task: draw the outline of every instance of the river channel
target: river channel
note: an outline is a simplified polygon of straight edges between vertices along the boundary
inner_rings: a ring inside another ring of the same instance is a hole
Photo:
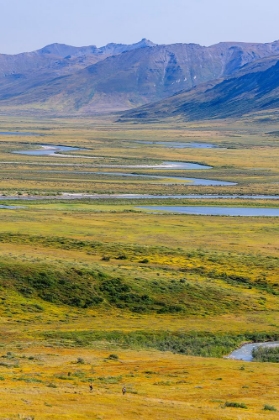
[[[24,207],[16,206],[2,205],[0,205],[0,209],[11,209],[11,210],[23,208]]]
[[[167,142],[143,141],[136,141],[135,143],[150,145],[155,146],[162,146],[168,148],[180,149],[187,148],[196,148],[203,149],[214,148],[218,148],[218,146],[209,143],[189,142],[190,143],[176,142],[171,142],[165,141]]]
[[[227,358],[238,360],[248,361],[249,362],[253,361],[253,356],[252,354],[253,350],[259,347],[268,347],[266,348],[275,347],[279,347],[279,342],[268,342],[264,343],[256,343],[246,344],[231,353]]]
[[[260,216],[265,217],[279,217],[279,208],[247,207],[238,207],[204,206],[141,206],[137,208],[145,210],[150,210],[156,212],[169,212],[181,214],[201,215],[208,216],[229,216],[258,217]]]
[[[120,165],[107,164],[103,165],[98,165],[98,167],[105,168],[112,168],[135,169],[154,169],[183,170],[207,170],[213,168],[210,166],[201,164],[186,162],[166,161],[158,164],[152,164]],[[35,156],[46,156],[65,157],[69,158],[74,157],[95,159],[99,157],[93,156],[86,156],[71,154],[64,154],[60,152],[69,152],[81,150],[86,150],[75,147],[65,146],[42,145],[39,149],[36,149],[17,151],[12,152],[16,154]]]
[[[95,174],[119,177],[142,177],[144,178],[166,180],[165,184],[182,183],[190,185],[211,186],[226,186],[237,185],[237,183],[227,181],[185,177],[171,177],[159,175],[153,175],[129,173],[111,172],[95,172]],[[208,170],[213,168],[211,166],[188,162],[166,161],[159,164],[120,165],[114,165],[108,164],[102,165],[98,165],[99,168],[138,169],[154,169],[177,170]],[[12,153],[34,156],[46,156],[69,157],[83,157],[85,156],[61,154],[61,152],[68,152],[82,150],[78,148],[65,146],[42,145],[40,149],[17,151]],[[93,172],[78,171],[80,172],[75,172],[76,175],[81,174],[94,175]],[[97,157],[89,157],[95,159]]]
[[[38,134],[30,132],[4,132],[0,131],[0,135],[7,136],[43,136],[43,134]]]
[[[12,153],[17,154],[35,156],[64,156],[59,154],[61,152],[68,152],[81,150],[83,150],[77,147],[63,146],[43,145],[38,149],[34,149],[18,151],[15,151]],[[71,155],[68,156],[71,157]]]
[[[85,193],[63,193],[54,196],[48,195],[49,196],[30,195],[26,196],[22,195],[18,196],[10,195],[11,196],[4,195],[0,196],[0,200],[17,200],[22,201],[47,200],[64,200],[87,199],[97,200],[104,199],[120,199],[135,200],[146,199],[150,200],[153,199],[183,199],[187,200],[200,199],[248,199],[257,200],[255,199],[264,200],[279,200],[279,196],[245,195],[244,196],[238,195],[207,195],[209,194],[201,195],[163,195],[141,194],[101,194],[93,193],[95,194]]]

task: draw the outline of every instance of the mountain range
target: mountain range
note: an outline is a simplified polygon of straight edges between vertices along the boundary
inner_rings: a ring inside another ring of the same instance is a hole
[[[0,55],[0,111],[14,109],[41,112],[51,112],[61,115],[90,115],[96,113],[111,112],[129,110],[123,113],[122,120],[133,119],[141,119],[150,120],[172,116],[180,116],[185,120],[205,118],[220,118],[243,115],[254,110],[271,109],[278,106],[277,98],[279,61],[279,41],[264,44],[256,43],[221,43],[208,47],[192,44],[157,45],[144,39],[134,45],[112,44],[99,48],[95,46],[77,47],[60,44],[53,44],[33,52],[14,55]]]
[[[249,114],[268,115],[278,113],[279,107],[279,55],[259,60],[244,66],[239,71],[235,72],[232,76],[211,81],[200,85],[187,91],[182,91],[166,99],[128,111],[122,115],[120,121],[135,120],[139,119],[143,121],[155,121],[172,117],[177,117],[185,121],[207,119],[238,118]]]

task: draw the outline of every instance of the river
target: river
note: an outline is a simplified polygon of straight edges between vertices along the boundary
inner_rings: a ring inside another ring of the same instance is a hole
[[[231,353],[230,354],[227,358],[238,360],[249,361],[249,362],[253,361],[253,358],[252,353],[255,348],[262,347],[279,347],[279,342],[268,342],[264,343],[254,343],[246,344]]]
[[[279,217],[279,208],[247,207],[242,207],[208,206],[140,206],[139,209],[150,210],[156,212],[169,212],[181,214],[201,215],[208,216],[236,216],[253,217],[257,216],[272,217]]]

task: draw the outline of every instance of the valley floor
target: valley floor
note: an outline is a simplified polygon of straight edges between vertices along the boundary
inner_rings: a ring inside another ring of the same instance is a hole
[[[1,117],[1,131],[35,132],[38,136],[0,135],[0,186],[1,190],[0,253],[0,315],[1,323],[0,354],[0,420],[91,419],[102,420],[133,419],[250,420],[279,418],[279,381],[276,364],[229,360],[224,357],[244,342],[279,340],[278,217],[253,217],[201,216],[171,213],[155,214],[139,209],[139,205],[189,205],[188,194],[218,194],[218,197],[191,199],[190,205],[278,208],[278,200],[239,198],[230,200],[229,195],[278,195],[279,170],[278,164],[279,149],[275,123],[271,126],[246,121],[198,125],[177,123],[148,126],[115,124],[109,117],[92,120],[23,120]],[[73,146],[83,148],[78,157],[14,155],[13,151],[38,148],[40,144]],[[169,181],[172,176],[206,178],[236,182],[235,186],[197,186]],[[103,194],[183,194],[186,198],[142,199],[109,198]],[[172,148],[152,144],[157,141],[214,143],[218,148]],[[156,167],[163,161],[189,162],[207,165],[213,169],[164,169]],[[138,175],[159,175],[161,179],[105,174],[108,170],[101,165],[120,165],[115,171]],[[63,194],[101,194],[98,200],[87,198],[64,200]],[[128,168],[138,163],[154,166],[155,168]],[[32,197],[36,200],[17,200]]]

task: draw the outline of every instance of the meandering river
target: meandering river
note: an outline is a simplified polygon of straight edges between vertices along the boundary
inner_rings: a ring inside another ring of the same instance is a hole
[[[237,185],[237,183],[227,181],[198,178],[184,177],[171,177],[160,175],[155,175],[129,173],[111,172],[95,172],[95,174],[101,175],[105,175],[117,177],[141,177],[153,179],[166,179],[166,184],[175,183],[183,183],[191,185],[220,186],[224,186]],[[99,168],[140,169],[190,170],[208,170],[213,168],[211,166],[188,162],[167,161],[157,164],[120,165],[104,164],[98,165]],[[12,153],[25,155],[38,156],[74,157],[83,157],[85,156],[61,154],[61,152],[69,151],[68,152],[80,150],[79,148],[64,146],[42,145],[40,149],[17,151]],[[75,174],[94,174],[93,172],[88,172],[80,171]],[[89,157],[95,159],[97,157]]]
[[[81,174],[92,175],[92,176],[96,175],[102,175],[118,177],[148,178],[154,180],[158,179],[161,180],[165,180],[164,184],[175,184],[179,183],[180,184],[193,185],[216,186],[225,186],[238,185],[235,183],[226,181],[205,179],[199,178],[180,177],[166,176],[156,175],[138,174],[134,173],[114,172],[100,172],[78,171],[52,171],[52,173],[65,173],[77,175]],[[41,173],[47,173],[47,171],[41,171]],[[180,196],[172,196],[177,198]]]

